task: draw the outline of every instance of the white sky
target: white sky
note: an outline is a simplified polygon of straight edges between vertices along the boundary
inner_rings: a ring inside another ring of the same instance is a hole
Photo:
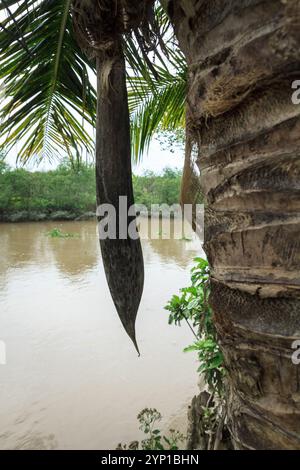
[[[150,170],[156,173],[160,173],[163,169],[167,167],[181,169],[183,168],[184,160],[184,151],[180,149],[175,149],[175,153],[170,152],[162,149],[160,144],[157,140],[153,140],[150,146],[149,153],[143,157],[143,159],[138,166],[133,168],[133,172],[136,174],[141,174],[146,170]]]
[[[175,149],[175,153],[162,149],[160,144],[157,140],[153,139],[148,154],[145,154],[141,162],[137,165],[133,165],[133,172],[136,174],[141,174],[145,171],[150,170],[159,173],[166,167],[181,169],[183,168],[184,158],[184,151],[181,149]],[[26,168],[33,170],[49,170],[54,168],[60,163],[57,161],[52,163],[52,164],[46,161],[37,166],[32,163],[27,165]],[[9,154],[6,159],[8,164],[13,167],[16,166],[16,157],[18,150],[18,144]]]

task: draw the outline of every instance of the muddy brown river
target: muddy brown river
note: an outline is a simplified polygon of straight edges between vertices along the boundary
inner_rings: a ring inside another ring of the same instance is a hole
[[[146,278],[144,293],[137,321],[137,336],[141,352],[140,359],[122,328],[111,299],[105,279],[96,230],[95,222],[49,222],[45,223],[0,224],[0,340],[6,351],[6,364],[0,365],[0,449],[114,449],[119,442],[128,442],[140,437],[136,416],[144,407],[156,407],[164,415],[163,428],[185,419],[187,403],[197,391],[197,366],[194,355],[182,353],[183,348],[193,341],[189,328],[168,326],[168,313],[162,308],[170,297],[189,282],[189,271],[194,257],[203,255],[199,240],[143,240]],[[59,227],[63,232],[76,233],[76,237],[68,239],[54,239],[45,234],[55,227]],[[175,220],[173,230],[177,229]]]

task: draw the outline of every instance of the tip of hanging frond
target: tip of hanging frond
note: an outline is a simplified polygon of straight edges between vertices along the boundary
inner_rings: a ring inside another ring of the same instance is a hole
[[[128,324],[126,328],[125,328],[127,333],[131,340],[138,354],[138,357],[140,357],[140,353],[136,338],[135,327],[135,325],[132,325],[132,327],[128,328]]]

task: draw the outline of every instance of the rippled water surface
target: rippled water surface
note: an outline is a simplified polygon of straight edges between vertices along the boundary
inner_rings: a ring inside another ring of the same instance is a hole
[[[127,442],[139,437],[136,414],[145,407],[155,407],[162,412],[165,427],[184,412],[187,403],[196,391],[197,376],[195,359],[192,354],[185,354],[181,351],[192,339],[190,331],[184,327],[179,328],[168,326],[167,313],[163,308],[170,296],[189,282],[189,270],[193,258],[202,254],[199,241],[169,240],[143,241],[146,277],[144,293],[137,322],[137,335],[142,355],[139,359],[120,324],[106,284],[94,222],[0,224],[0,340],[6,344],[6,365],[0,365],[0,449],[93,449],[113,449],[120,441]],[[57,225],[64,232],[78,233],[77,237],[69,239],[51,239],[45,234]]]

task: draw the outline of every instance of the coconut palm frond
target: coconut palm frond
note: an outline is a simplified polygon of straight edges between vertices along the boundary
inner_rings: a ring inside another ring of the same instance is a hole
[[[93,141],[84,124],[92,126],[95,122],[96,94],[90,80],[89,69],[93,67],[77,45],[73,33],[70,9],[72,0],[31,0],[20,2],[13,0],[1,0],[0,5],[0,13],[6,13],[6,19],[0,23],[0,55],[1,67],[0,74],[2,107],[0,117],[1,146],[9,151],[18,141],[21,146],[19,158],[25,161],[34,156],[45,156],[49,158],[64,151],[79,153],[82,147],[93,151]]]
[[[16,0],[0,0],[0,15],[5,18],[0,24],[0,98],[2,107],[0,113],[0,147],[8,151],[18,142],[20,160],[25,161],[35,156],[51,158],[66,152],[70,155],[80,153],[82,148],[93,151],[92,129],[95,125],[96,107],[96,92],[93,85],[95,71],[93,61],[78,47],[73,28],[73,21],[71,7],[71,0],[27,0],[23,2]],[[129,104],[132,117],[132,134],[134,154],[137,159],[146,150],[153,135],[160,128],[164,129],[181,126],[184,120],[184,107],[186,72],[185,61],[175,42],[173,32],[168,17],[160,5],[156,4],[154,19],[149,15],[151,37],[146,43],[138,36],[142,33],[138,28],[123,36],[123,46],[127,64],[129,89]],[[154,33],[159,24],[159,34]]]
[[[126,42],[126,57],[132,71],[128,78],[128,99],[131,118],[131,131],[132,153],[135,160],[140,160],[149,147],[151,140],[158,131],[174,131],[185,127],[185,108],[187,77],[187,67],[185,58],[180,50],[168,17],[165,10],[158,4],[155,11],[156,19],[161,31],[157,36],[155,50],[151,52],[149,57],[152,61],[152,67],[148,66],[141,53],[138,41],[134,38]]]
[[[133,155],[136,161],[140,160],[144,153],[148,150],[151,140],[156,133],[160,131],[173,131],[184,127],[185,123],[185,109],[187,74],[186,64],[181,54],[176,52],[172,54],[173,61],[177,53],[176,70],[170,71],[164,68],[156,67],[161,79],[152,87],[153,82],[143,77],[129,77],[129,91],[128,95],[129,107],[131,114],[131,133],[132,149]]]

